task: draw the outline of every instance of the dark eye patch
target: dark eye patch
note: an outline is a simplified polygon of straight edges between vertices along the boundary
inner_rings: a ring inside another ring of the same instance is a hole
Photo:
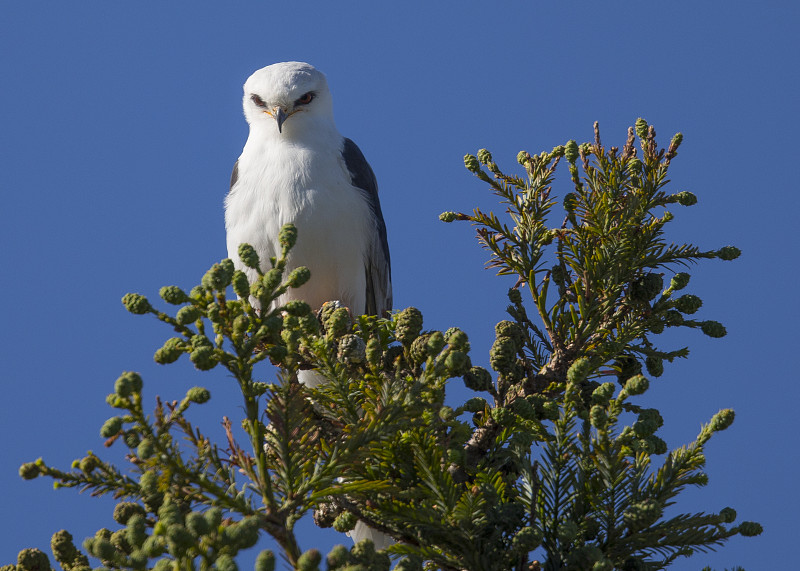
[[[304,94],[299,98],[295,101],[295,105],[307,105],[316,97],[316,93],[312,91]]]
[[[251,96],[251,100],[259,107],[266,107],[266,103],[257,95],[256,94],[252,94]]]

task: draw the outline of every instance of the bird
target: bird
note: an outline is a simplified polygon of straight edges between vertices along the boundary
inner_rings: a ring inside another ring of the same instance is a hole
[[[279,230],[287,223],[295,224],[298,239],[287,257],[286,272],[304,265],[310,270],[311,279],[299,288],[291,289],[276,300],[276,307],[299,298],[317,310],[326,302],[335,301],[347,307],[355,315],[387,316],[392,307],[391,264],[385,224],[379,200],[375,174],[357,144],[339,133],[334,121],[331,95],[325,75],[310,64],[303,62],[281,62],[256,70],[244,83],[243,110],[249,129],[248,138],[232,172],[229,191],[225,199],[225,218],[227,249],[235,267],[245,272],[251,284],[259,276],[257,271],[244,265],[238,257],[239,244],[249,243],[259,255],[262,272],[269,269],[270,257],[280,257]],[[349,534],[355,543],[369,537],[380,550],[394,543],[390,537],[359,521]],[[297,380],[309,386],[316,386],[326,381],[315,371],[299,371]]]
[[[357,144],[340,134],[334,121],[331,95],[325,75],[307,62],[281,62],[255,71],[244,84],[243,109],[249,128],[248,138],[232,172],[229,192],[225,199],[225,220],[228,254],[237,268],[245,272],[252,283],[257,277],[257,272],[241,263],[237,254],[240,243],[249,243],[259,255],[263,269],[267,271],[270,257],[281,256],[277,237],[281,226],[292,222],[297,229],[297,240],[287,259],[287,272],[299,266],[308,266],[312,278],[300,288],[290,290],[276,301],[279,306],[293,299],[301,299],[317,310],[327,301],[339,301],[353,313],[386,316],[392,305],[391,264],[385,224],[379,200],[375,174]]]

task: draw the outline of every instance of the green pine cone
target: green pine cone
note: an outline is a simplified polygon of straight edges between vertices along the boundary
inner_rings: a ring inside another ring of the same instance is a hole
[[[188,390],[186,394],[186,398],[190,401],[198,404],[202,404],[210,400],[210,392],[206,389],[202,387],[193,387]]]
[[[723,409],[713,416],[710,422],[710,429],[714,432],[725,430],[734,422],[735,417],[735,413],[733,409]]]
[[[485,368],[475,366],[477,367],[471,367],[463,376],[466,387],[472,390],[480,392],[492,390],[492,376]]]
[[[123,304],[128,311],[134,314],[144,314],[154,310],[153,309],[146,297],[140,294],[132,293],[127,293],[122,299]]]
[[[510,288],[507,295],[510,302],[516,305],[522,303],[522,295],[519,289],[514,288]]]
[[[185,519],[187,528],[196,538],[205,535],[210,531],[210,527],[202,512],[190,512]]]
[[[412,306],[403,310],[397,315],[396,320],[395,336],[397,340],[405,346],[409,346],[421,333],[423,324],[423,318],[421,312]]]
[[[426,351],[431,357],[440,353],[444,347],[446,343],[444,335],[439,331],[434,331],[427,335]]]
[[[124,398],[128,398],[131,394],[140,392],[142,390],[143,382],[141,377],[138,373],[132,372],[125,372],[115,381],[115,393]]]
[[[431,334],[423,334],[416,338],[411,344],[409,351],[409,355],[413,364],[420,365],[426,362],[429,355],[428,348],[428,342]]]
[[[719,514],[720,517],[724,523],[733,523],[737,516],[736,512],[733,508],[727,507],[721,510]]]
[[[697,312],[702,305],[702,301],[698,296],[690,294],[686,294],[674,300],[675,308],[685,314],[693,314]]]
[[[216,571],[238,571],[238,566],[234,560],[230,555],[224,554],[218,557],[216,561]],[[153,571],[158,571],[154,569]]]
[[[467,334],[457,327],[450,327],[444,334],[444,340],[452,349],[461,350],[459,351],[469,352],[470,346]]]
[[[61,563],[63,568],[68,568],[73,567],[73,564],[80,554],[74,544],[72,535],[67,530],[61,530],[53,534],[51,541],[51,549],[57,562]]]
[[[569,368],[567,372],[567,378],[568,382],[573,384],[583,382],[591,372],[591,361],[587,358],[583,357],[576,360]]]
[[[763,531],[762,525],[756,522],[742,522],[737,528],[740,535],[747,537],[752,537],[760,535]]]
[[[259,257],[254,248],[249,244],[244,243],[239,245],[238,250],[238,255],[243,264],[249,268],[258,270],[260,267],[260,262]]]
[[[507,337],[500,337],[495,340],[490,350],[490,364],[493,369],[500,373],[507,373],[513,369],[516,364],[516,354],[517,350],[516,345],[513,340]]]
[[[179,324],[184,325],[192,323],[201,317],[202,315],[201,311],[196,307],[192,305],[181,307],[176,314],[176,320]]]
[[[286,283],[289,287],[294,288],[298,288],[308,282],[311,276],[310,270],[306,266],[302,266],[292,270],[292,271],[287,278]]]
[[[492,156],[490,152],[486,149],[480,149],[477,154],[478,159],[482,164],[487,165],[492,162]]]
[[[738,258],[741,254],[741,250],[733,246],[726,246],[716,251],[717,258],[728,261]]]
[[[329,570],[333,570],[342,568],[351,561],[350,552],[344,545],[335,545],[326,557],[326,562]]]
[[[564,195],[563,204],[564,210],[569,213],[573,213],[578,204],[578,196],[574,193],[571,192]],[[557,267],[560,271],[561,265],[553,267]],[[554,279],[556,279],[554,275]]]
[[[342,533],[350,531],[354,528],[357,522],[357,518],[354,514],[345,511],[337,516],[333,523],[333,528],[337,531]]]
[[[209,290],[216,290],[220,291],[225,289],[230,284],[233,271],[232,266],[216,263],[206,273],[201,280],[202,285]]]
[[[125,525],[131,517],[138,514],[144,516],[146,511],[139,504],[132,502],[121,502],[115,506],[113,513],[113,519],[118,523]]]
[[[508,337],[513,341],[516,347],[517,351],[521,350],[525,344],[525,334],[518,324],[511,321],[506,320],[498,322],[495,328],[495,334],[497,338],[502,337]]]
[[[530,527],[524,527],[518,531],[512,540],[512,549],[516,552],[522,555],[526,554],[538,547],[542,539],[541,534],[536,528]]]
[[[154,360],[160,364],[168,364],[177,360],[184,352],[183,348],[184,344],[181,338],[174,337],[167,340],[162,347],[157,350],[154,355]]]
[[[205,512],[204,516],[209,527],[212,531],[216,531],[221,524],[223,517],[222,510],[217,506],[211,508]]]
[[[470,369],[471,365],[471,361],[468,355],[462,351],[454,350],[447,352],[444,365],[448,373],[451,377],[457,377],[466,374]]]
[[[690,278],[690,274],[683,272],[679,272],[672,277],[670,284],[670,289],[674,291],[678,291],[684,288],[688,285]]]
[[[462,407],[464,411],[473,413],[480,412],[484,411],[487,405],[487,401],[485,399],[478,397],[473,397],[466,401]]]
[[[569,140],[565,145],[565,151],[564,156],[571,165],[576,161],[579,156],[579,149],[577,144],[575,140]]]
[[[213,348],[208,346],[202,346],[193,350],[190,354],[190,359],[197,369],[203,371],[212,369],[219,363],[215,355]]]
[[[279,232],[279,242],[286,252],[291,249],[295,245],[297,238],[297,228],[292,224],[285,224]]]
[[[119,433],[122,427],[123,423],[122,418],[118,417],[113,417],[106,420],[101,429],[100,433],[102,437],[107,438],[114,436]]]
[[[592,402],[605,406],[607,406],[613,396],[616,389],[613,383],[607,382],[596,387],[592,393]]]
[[[648,372],[651,376],[655,377],[659,377],[663,374],[664,370],[663,360],[660,358],[652,355],[645,358],[645,365]]]
[[[164,301],[173,305],[177,305],[188,302],[190,301],[190,297],[180,288],[176,286],[165,286],[160,289],[159,294]]]
[[[30,480],[34,479],[40,475],[41,471],[39,466],[34,462],[29,462],[21,465],[19,469],[19,473],[20,477],[26,480]]]
[[[649,273],[641,276],[632,282],[629,289],[629,294],[632,299],[639,302],[644,302],[649,301],[656,297],[661,291],[663,287],[663,279],[661,275],[656,273]]]
[[[282,308],[290,315],[297,317],[303,317],[311,314],[311,308],[309,304],[304,301],[300,300],[289,300]]]
[[[683,191],[674,195],[677,202],[681,205],[685,206],[689,206],[693,205],[697,203],[697,197],[692,193],[688,191]]]
[[[478,159],[474,155],[468,154],[464,156],[464,163],[466,168],[471,172],[475,173],[480,170],[480,165]]]
[[[322,563],[322,555],[318,549],[310,549],[302,554],[297,561],[297,571],[315,571],[319,568],[319,564]]]
[[[706,321],[701,324],[701,329],[703,333],[710,337],[715,338],[720,338],[725,336],[727,332],[724,326],[719,322],[709,320],[711,321]]]
[[[597,404],[591,407],[589,418],[592,426],[599,429],[604,429],[608,422],[608,415],[606,410],[604,406]]]
[[[625,388],[630,395],[639,395],[644,393],[649,387],[649,382],[643,375],[637,375],[630,378],[626,381]]]
[[[324,328],[328,337],[333,339],[337,339],[341,337],[351,330],[352,324],[349,313],[346,308],[340,307],[336,307],[331,303],[329,312],[325,310],[329,308],[323,307],[323,317],[322,317]]]
[[[640,139],[646,139],[648,132],[648,125],[646,121],[639,117],[636,121],[634,126],[636,134]]]
[[[232,285],[234,291],[238,297],[244,299],[249,296],[250,288],[249,282],[246,274],[240,270],[236,270],[232,277]]]
[[[96,468],[100,465],[100,461],[98,457],[90,453],[79,462],[79,467],[84,474],[89,474]]]
[[[276,559],[274,553],[270,550],[264,550],[259,553],[256,559],[255,566],[255,571],[274,571],[276,564]]]
[[[19,552],[16,567],[17,571],[49,571],[51,568],[47,555],[41,551],[35,548],[28,548]]]

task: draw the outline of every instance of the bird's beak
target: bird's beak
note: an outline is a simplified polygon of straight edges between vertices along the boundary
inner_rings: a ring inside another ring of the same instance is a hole
[[[288,116],[285,112],[282,107],[277,107],[273,112],[273,116],[276,120],[279,131],[282,133],[282,126],[284,122],[288,117]]]

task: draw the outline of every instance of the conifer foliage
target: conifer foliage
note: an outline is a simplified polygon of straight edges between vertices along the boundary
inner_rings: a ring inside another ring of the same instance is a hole
[[[442,213],[444,222],[469,221],[489,254],[488,266],[518,281],[508,293],[508,318],[497,323],[487,368],[472,365],[468,336],[460,329],[425,330],[421,313],[412,307],[383,318],[353,315],[334,302],[315,312],[301,300],[275,307],[277,297],[313,278],[305,267],[286,272],[286,258],[298,234],[290,225],[281,230],[282,257],[271,259],[265,273],[254,249],[242,244],[238,256],[260,276],[252,285],[228,258],[213,266],[189,293],[175,286],[162,287],[159,297],[174,310],[158,309],[139,293],[122,299],[130,313],[153,315],[175,332],[155,353],[155,360],[164,365],[187,359],[200,372],[222,367],[234,381],[213,391],[240,391],[244,403],[242,418],[224,419],[225,438],[217,443],[188,420],[186,412],[209,401],[212,392],[196,386],[179,400],[156,400],[155,409],[146,413],[141,375],[129,371],[120,376],[106,402],[117,411],[99,430],[107,445],[126,447],[129,464],[119,468],[90,453],[65,472],[39,460],[21,466],[22,478],[51,477],[56,485],[112,495],[118,500],[112,521],[77,548],[67,530],[56,532],[50,548],[64,571],[99,569],[237,570],[237,555],[270,535],[276,548],[258,553],[256,571],[275,570],[279,557],[297,570],[457,570],[663,570],[676,559],[719,547],[733,535],[761,534],[760,524],[736,521],[735,510],[725,507],[717,513],[681,513],[673,507],[686,486],[706,486],[704,447],[711,437],[734,422],[733,410],[721,410],[702,428],[695,441],[671,450],[658,433],[664,421],[658,411],[636,403],[672,360],[688,356],[688,348],[663,348],[657,336],[667,328],[699,331],[713,338],[726,335],[720,322],[694,318],[703,303],[695,294],[683,293],[691,278],[684,270],[701,259],[734,260],[740,251],[731,245],[711,251],[668,241],[664,231],[674,207],[691,206],[698,199],[690,192],[669,193],[667,173],[683,138],[675,134],[666,150],[657,148],[655,129],[639,118],[622,147],[603,147],[596,123],[594,141],[579,145],[574,140],[537,155],[520,152],[521,175],[504,174],[486,149],[465,157],[465,166],[499,198],[504,212]],[[349,532],[359,521],[396,538],[394,545],[378,553],[368,539],[350,548],[337,546],[325,557],[295,533],[296,522],[308,514],[321,526]],[[49,558],[38,549],[25,549],[4,571],[48,570]],[[551,191],[559,164],[565,163],[573,189],[559,200]],[[462,382],[477,395],[461,404],[445,398],[448,384]],[[298,370],[315,368],[328,382],[312,389],[297,382]]]

